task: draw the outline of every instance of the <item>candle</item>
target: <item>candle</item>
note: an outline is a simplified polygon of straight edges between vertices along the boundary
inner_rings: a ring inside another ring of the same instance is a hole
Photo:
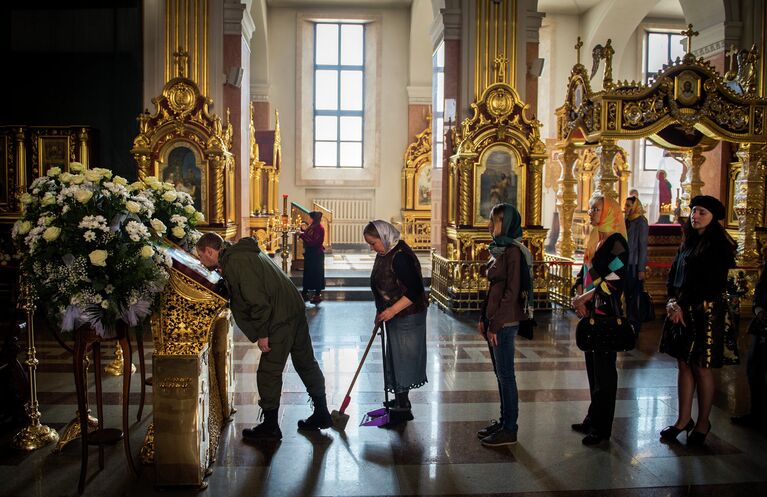
[[[287,205],[288,197],[287,193],[282,195],[283,199],[283,215],[287,215]]]

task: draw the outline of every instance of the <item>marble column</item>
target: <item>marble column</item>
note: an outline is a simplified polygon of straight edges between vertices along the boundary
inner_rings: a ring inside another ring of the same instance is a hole
[[[234,179],[235,191],[227,193],[234,196],[234,221],[238,226],[238,236],[245,236],[249,228],[250,207],[250,147],[248,133],[250,122],[250,50],[249,45],[255,26],[246,5],[238,0],[225,0],[224,5],[223,65],[227,80],[224,86],[223,107],[229,110],[233,130],[232,151],[234,158]],[[222,115],[222,109],[217,113]]]

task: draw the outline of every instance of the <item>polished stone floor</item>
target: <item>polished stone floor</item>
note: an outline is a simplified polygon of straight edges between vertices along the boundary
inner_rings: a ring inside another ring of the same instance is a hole
[[[582,356],[573,343],[573,313],[540,314],[536,340],[517,339],[517,375],[520,394],[519,444],[510,448],[492,449],[481,446],[474,433],[498,413],[499,407],[495,381],[486,347],[475,332],[472,319],[452,317],[431,306],[428,321],[428,384],[411,394],[415,420],[395,430],[357,427],[361,414],[379,405],[383,399],[380,349],[378,343],[363,368],[348,411],[351,417],[345,433],[331,430],[308,436],[296,432],[296,421],[311,412],[297,373],[288,365],[280,417],[284,438],[280,444],[253,445],[242,442],[240,430],[257,423],[255,372],[260,352],[240,335],[235,339],[238,414],[226,428],[207,490],[199,495],[222,496],[375,496],[381,495],[500,496],[734,496],[767,495],[767,441],[763,433],[730,425],[729,416],[747,408],[743,365],[717,371],[717,393],[712,418],[713,429],[704,448],[688,449],[684,443],[666,444],[659,442],[658,431],[676,419],[676,365],[671,359],[657,352],[659,322],[645,327],[637,350],[620,355],[618,399],[613,437],[607,446],[585,447],[569,425],[582,419],[588,404],[588,386]],[[330,407],[338,408],[372,328],[373,307],[371,302],[325,303],[307,308],[316,355],[326,375]],[[78,441],[56,456],[48,447],[30,454],[16,453],[4,445],[0,450],[0,496],[75,496],[81,455]],[[44,423],[60,429],[73,417],[75,406],[70,356],[52,341],[42,341],[38,349],[40,360],[39,388]],[[198,495],[197,489],[155,490],[153,466],[144,466],[138,479],[131,476],[126,468],[122,444],[107,448],[106,469],[97,472],[97,450],[92,448],[86,496]],[[119,426],[120,378],[106,377],[105,392],[107,425]],[[132,442],[135,456],[152,417],[150,389],[149,406],[141,421],[132,425]],[[138,395],[133,393],[131,415],[135,421]],[[138,375],[134,375],[132,392],[138,392]]]

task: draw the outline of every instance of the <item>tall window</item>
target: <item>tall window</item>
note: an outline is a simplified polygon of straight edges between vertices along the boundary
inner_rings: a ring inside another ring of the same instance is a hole
[[[682,41],[685,37],[679,34],[665,32],[645,31],[643,68],[644,82],[648,83],[650,79],[654,79],[664,64],[668,64],[685,53]],[[641,152],[643,170],[650,171],[656,170],[663,159],[663,149],[653,145],[648,139],[642,139]]]
[[[313,163],[315,167],[339,167],[361,168],[363,164],[364,70],[364,24],[328,23],[315,23],[314,82],[314,158]]]
[[[432,131],[432,155],[434,168],[441,168],[443,159],[444,123],[444,41],[439,44],[433,55],[432,106],[433,110]]]

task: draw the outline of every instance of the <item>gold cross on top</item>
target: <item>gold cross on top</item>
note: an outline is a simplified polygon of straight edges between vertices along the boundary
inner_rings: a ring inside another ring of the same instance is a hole
[[[583,43],[580,36],[577,38],[577,42],[574,48],[576,49],[577,53],[577,64],[580,64],[580,50],[583,45]]]
[[[497,82],[505,82],[505,72],[506,66],[508,59],[502,55],[497,55],[494,59],[494,67],[496,72],[496,76]]]
[[[679,33],[687,37],[687,52],[688,54],[692,52],[691,46],[692,42],[692,37],[699,35],[699,32],[693,30],[693,25],[688,23],[688,29]]]

